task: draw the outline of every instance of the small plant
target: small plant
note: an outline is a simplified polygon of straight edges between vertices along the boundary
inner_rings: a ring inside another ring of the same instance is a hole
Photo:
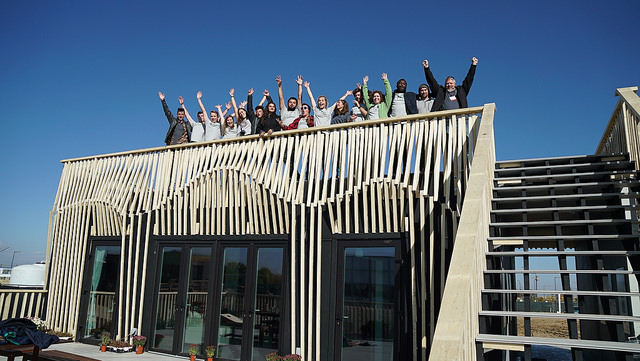
[[[145,336],[139,335],[137,335],[132,338],[133,345],[136,347],[140,346],[144,346],[146,342],[147,338]]]
[[[102,332],[101,336],[101,345],[103,346],[107,346],[110,344],[111,338],[110,340],[111,334],[108,332]]]
[[[286,361],[302,361],[302,357],[300,355],[294,354],[291,354],[284,356],[283,360]]]
[[[189,355],[194,356],[196,355],[198,350],[198,346],[194,344],[190,344],[189,349]]]
[[[60,337],[73,337],[73,334],[72,334],[68,332],[60,331],[56,331],[50,330],[46,332],[46,333],[50,335],[54,335]]]
[[[46,320],[43,320],[37,317],[27,317],[27,319],[31,321],[37,326],[37,330],[39,331],[46,332],[50,330],[50,328],[49,328]]]
[[[205,354],[206,352],[207,357],[211,357],[215,356],[216,348],[216,346],[214,345],[210,345],[206,347]]]
[[[283,360],[283,358],[275,353],[271,353],[266,355],[266,361],[279,361]]]
[[[109,346],[116,348],[130,348],[131,346],[131,344],[125,341],[117,340],[111,340],[109,344]]]

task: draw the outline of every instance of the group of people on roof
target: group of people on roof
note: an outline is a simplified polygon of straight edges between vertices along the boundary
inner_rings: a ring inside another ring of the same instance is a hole
[[[184,105],[184,99],[179,96],[180,107],[174,116],[168,107],[163,92],[158,92],[169,126],[165,140],[168,145],[233,138],[250,134],[269,135],[276,131],[296,129],[358,121],[425,113],[442,110],[449,110],[468,107],[467,96],[473,82],[478,59],[473,56],[469,70],[461,85],[456,85],[455,77],[447,76],[444,86],[438,84],[430,70],[428,59],[422,62],[427,83],[419,86],[417,93],[407,91],[407,83],[405,79],[399,79],[393,92],[386,73],[381,75],[384,85],[384,93],[379,90],[368,90],[368,76],[363,77],[362,84],[358,83],[356,89],[346,91],[344,95],[331,105],[326,97],[322,95],[315,100],[308,81],[304,81],[302,76],[297,76],[298,98],[290,97],[285,105],[281,77],[277,76],[280,115],[276,111],[276,105],[273,101],[268,90],[264,90],[260,101],[254,109],[253,102],[254,89],[249,89],[247,99],[238,105],[235,98],[235,89],[230,89],[229,94],[231,99],[225,106],[224,112],[221,105],[216,105],[208,114],[202,100],[202,91],[197,91],[197,98],[200,110],[197,114],[197,121],[192,118]],[[303,87],[307,90],[311,105],[302,102]],[[351,108],[345,99],[349,96],[353,96]],[[232,107],[233,113],[227,114]]]

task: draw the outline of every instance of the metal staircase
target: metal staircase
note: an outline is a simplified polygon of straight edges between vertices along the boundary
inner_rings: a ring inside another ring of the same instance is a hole
[[[480,319],[480,334],[477,338],[478,360],[533,360],[532,350],[541,345],[569,349],[573,360],[632,360],[640,355],[640,346],[634,336],[640,334],[640,294],[637,287],[640,274],[640,244],[638,236],[638,200],[640,189],[639,173],[626,154],[567,157],[500,162],[496,164],[490,228]]]

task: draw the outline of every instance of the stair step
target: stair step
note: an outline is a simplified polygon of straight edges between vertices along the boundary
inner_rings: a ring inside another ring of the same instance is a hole
[[[631,198],[640,198],[640,193],[634,192],[628,193],[581,193],[566,195],[555,195],[533,196],[508,197],[495,198],[491,201],[498,204],[516,201],[531,200],[540,200],[563,199],[571,199],[592,198],[596,197],[601,198],[609,197],[616,198],[618,197],[622,199]]]
[[[640,270],[636,271],[626,270],[622,270],[592,269],[568,270],[563,270],[555,269],[557,270],[541,269],[531,269],[527,270],[521,269],[489,269],[484,271],[485,274],[621,274],[625,275],[634,274],[640,274]]]
[[[640,321],[640,317],[633,316],[619,315],[593,314],[567,313],[543,312],[508,311],[502,310],[497,311],[483,310],[478,312],[480,316],[495,317],[517,317],[540,318],[574,319],[577,320],[602,321],[621,322],[635,322]]]
[[[537,257],[562,256],[623,256],[640,255],[640,251],[627,251],[622,250],[618,251],[527,251],[529,252],[521,251],[493,251],[485,252],[485,256],[506,257],[522,257],[520,256]]]
[[[493,190],[498,194],[508,192],[519,191],[517,190],[524,191],[536,190],[553,189],[582,188],[595,187],[605,188],[605,186],[618,186],[622,187],[636,185],[640,185],[640,179],[627,179],[625,180],[603,182],[596,182],[574,183],[543,184],[531,185],[523,185],[504,187],[497,186]],[[518,180],[516,183],[520,183]]]
[[[585,296],[614,297],[640,297],[640,292],[616,292],[594,291],[561,290],[535,290],[501,289],[484,289],[480,291],[485,294],[545,294],[562,295]]]
[[[559,239],[570,240],[594,240],[601,239],[599,240],[612,239],[636,239],[639,237],[635,235],[604,235],[601,234],[597,235],[560,235],[538,236],[526,236],[522,235],[520,236],[492,237],[488,237],[488,240],[492,241],[501,240],[523,240],[525,239],[530,241],[543,240],[555,240]]]
[[[638,171],[634,170],[612,170],[614,171],[598,172],[568,173],[558,174],[554,174],[546,175],[548,174],[525,176],[520,176],[498,177],[494,178],[497,182],[508,180],[545,180],[551,178],[555,179],[578,178],[591,178],[595,176],[597,177],[608,176],[638,175]]]
[[[520,159],[512,160],[508,160],[496,162],[496,168],[503,168],[507,165],[518,164],[543,164],[548,162],[550,163],[559,164],[565,162],[582,162],[594,160],[607,161],[618,161],[629,160],[628,153],[615,153],[617,154],[597,155],[585,155],[567,156],[543,158]]]
[[[501,209],[492,210],[491,212],[492,214],[515,213],[528,213],[551,212],[555,211],[562,212],[589,211],[593,211],[613,209],[620,209],[622,208],[632,210],[630,209],[638,210],[640,209],[640,205],[595,205],[591,206],[583,206],[561,207],[547,207],[535,208]]]
[[[587,225],[591,224],[595,225],[610,224],[633,223],[637,223],[637,221],[628,220],[624,219],[591,219],[587,220],[575,220],[553,221],[532,221],[522,222],[524,221],[516,222],[496,222],[488,224],[491,227],[501,227],[510,228],[526,226],[531,227],[542,227],[556,225],[564,225],[568,226],[581,225]]]
[[[580,349],[586,349],[603,350],[615,352],[621,352],[636,353],[640,352],[640,344],[627,342],[602,341],[594,340],[570,339],[548,338],[540,337],[504,335],[484,334],[479,334],[476,338],[476,342],[505,344],[516,345],[539,345],[557,347],[568,347]]]
[[[569,163],[545,166],[545,165],[526,166],[522,167],[496,168],[494,174],[499,177],[502,174],[520,172],[529,172],[533,173],[536,171],[544,171],[553,173],[553,171],[568,169],[578,169],[582,171],[585,171],[589,169],[598,170],[633,169],[633,163],[629,161],[616,161],[614,162],[599,162],[577,163]]]

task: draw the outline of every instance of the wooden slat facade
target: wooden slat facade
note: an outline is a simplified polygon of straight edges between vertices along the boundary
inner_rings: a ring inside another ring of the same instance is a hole
[[[78,329],[80,301],[89,241],[94,237],[117,237],[121,244],[117,338],[125,337],[131,328],[142,330],[146,289],[151,281],[146,278],[151,239],[162,236],[188,236],[217,237],[283,235],[290,241],[290,352],[299,347],[305,360],[321,360],[321,321],[323,292],[332,285],[322,285],[322,240],[332,235],[402,233],[410,244],[407,261],[410,267],[412,358],[425,360],[435,332],[435,320],[440,307],[446,275],[481,124],[486,121],[492,128],[494,104],[488,106],[276,133],[266,138],[251,136],[236,139],[156,148],[61,161],[64,165],[50,220],[47,318],[53,328],[74,333]]]

